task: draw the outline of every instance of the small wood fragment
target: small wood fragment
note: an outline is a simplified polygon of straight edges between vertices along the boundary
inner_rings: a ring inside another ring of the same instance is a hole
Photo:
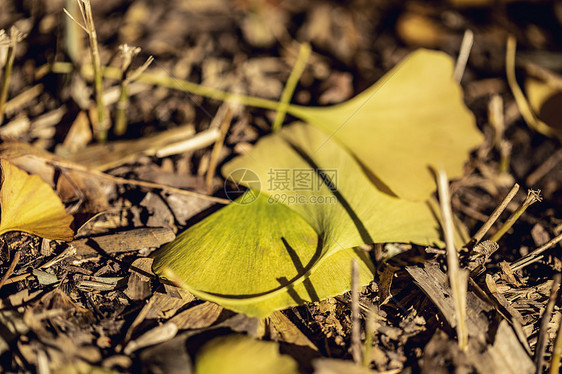
[[[137,258],[132,264],[129,273],[127,288],[124,292],[131,300],[144,300],[152,295],[151,274],[154,279],[151,268],[153,260],[152,258]]]
[[[526,182],[527,186],[533,186],[541,179],[545,176],[559,164],[562,160],[562,149],[558,149],[557,151],[550,156],[536,169],[527,177]]]
[[[442,272],[437,264],[433,263],[427,263],[420,266],[407,266],[406,271],[411,275],[415,282],[439,309],[446,320],[451,327],[456,327],[455,308],[446,274]],[[467,292],[467,316],[466,323],[469,337],[476,337],[485,341],[484,335],[488,327],[487,318],[483,316],[483,313],[492,310],[491,306],[484,302],[471,291]]]
[[[182,141],[175,142],[171,144],[165,146],[156,151],[155,155],[160,158],[204,148],[216,142],[220,135],[220,131],[217,129],[210,129],[203,131],[194,136],[189,138]]]
[[[305,346],[317,351],[318,349],[302,331],[295,326],[295,324],[280,311],[275,311],[269,318],[269,324],[270,338],[275,341],[281,341],[300,346]]]
[[[82,280],[78,280],[77,285],[78,288],[85,291],[101,291],[99,292],[110,291],[116,289],[121,281],[125,278],[121,277],[111,277],[89,276],[81,276]]]
[[[515,274],[511,268],[508,262],[504,261],[503,261],[499,263],[499,264],[502,274],[499,276],[507,282],[516,287],[520,287],[523,285],[517,278]]]
[[[16,251],[8,268],[5,274],[4,274],[0,280],[0,289],[4,285],[10,276],[13,272],[17,265],[21,256],[21,252],[20,251]]]
[[[315,370],[313,374],[374,374],[379,372],[374,371],[362,366],[356,364],[350,361],[346,360],[326,358],[321,358],[313,361],[313,365]],[[401,369],[395,369],[393,370],[385,371],[384,374],[397,374],[401,372]]]
[[[18,110],[22,109],[34,99],[42,93],[44,89],[44,86],[41,82],[25,90],[21,93],[8,101],[5,106],[5,113],[10,115]]]
[[[522,325],[526,323],[520,313],[508,302],[502,293],[500,293],[491,275],[486,273],[485,283],[488,290],[499,308],[503,308],[503,314],[507,314],[512,320],[515,320]]]
[[[181,312],[174,316],[170,321],[176,325],[180,330],[189,329],[198,329],[210,326],[215,322],[216,322],[223,309],[221,306],[212,302],[205,302]]]
[[[76,249],[76,256],[99,254],[96,249],[100,249],[107,253],[117,253],[133,251],[145,248],[156,248],[173,240],[176,236],[170,228],[141,228],[121,232],[114,234],[104,235],[74,240],[68,243]]]
[[[487,353],[491,356],[493,364],[493,373],[520,374],[532,374],[534,369],[532,361],[521,345],[506,321],[502,321],[496,333],[493,345],[489,348]]]
[[[135,160],[141,155],[154,155],[162,148],[182,141],[193,137],[195,131],[192,125],[184,126],[165,131],[156,135],[149,136],[134,140],[126,140],[110,142],[103,144],[95,144],[71,154],[63,155],[70,161],[75,162],[93,169],[103,171]]]
[[[486,241],[478,243],[474,248],[470,257],[470,262],[468,268],[471,277],[475,277],[483,273],[486,269],[485,265],[490,256],[498,249],[499,249],[499,245],[495,242],[487,240]]]
[[[219,160],[220,154],[223,147],[224,142],[227,133],[232,121],[233,113],[232,109],[228,106],[226,106],[224,112],[222,120],[219,127],[219,135],[216,140],[210,155],[209,166],[206,175],[205,181],[207,193],[212,193],[212,183]]]
[[[77,115],[68,131],[66,136],[61,146],[67,151],[75,153],[80,151],[84,149],[89,142],[93,139],[93,135],[90,126],[88,118],[86,112],[82,111],[77,114]],[[60,153],[60,145],[57,149],[57,153]]]
[[[549,374],[558,374],[559,372],[562,353],[562,322],[560,322],[558,328],[557,336],[554,343],[553,350],[551,358],[551,364]]]
[[[168,322],[164,324],[154,328],[145,333],[135,340],[130,341],[124,349],[123,352],[124,354],[129,355],[134,352],[138,350],[149,346],[154,345],[167,341],[171,339],[176,335],[178,331],[178,327],[173,323],[168,321]]]

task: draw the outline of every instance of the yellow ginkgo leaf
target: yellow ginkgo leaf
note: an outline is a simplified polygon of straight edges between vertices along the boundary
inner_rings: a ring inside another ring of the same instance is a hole
[[[453,60],[444,53],[420,49],[409,56],[375,84],[360,94],[341,104],[328,107],[307,107],[292,105],[287,109],[289,113],[321,129],[347,148],[363,165],[380,188],[410,200],[426,200],[435,189],[434,177],[429,170],[430,165],[445,170],[450,179],[462,176],[464,164],[468,158],[469,152],[482,142],[482,135],[476,127],[474,117],[464,104],[461,87],[452,79],[453,69]]]
[[[527,78],[525,82],[525,86],[528,97],[529,103],[533,111],[537,114],[537,119],[543,121],[546,128],[538,126],[535,128],[546,136],[556,136],[562,139],[562,109],[560,105],[562,98],[562,91],[547,82],[543,82],[539,80],[531,78]]]
[[[6,160],[1,159],[2,179],[2,185],[0,191],[0,235],[10,231],[22,231],[49,239],[72,240],[74,231],[69,227],[74,217],[66,213],[64,206],[52,188],[37,175],[29,175],[25,172]]]
[[[516,40],[511,35],[508,39],[506,49],[506,74],[508,82],[520,112],[526,123],[532,128],[546,136],[562,138],[562,127],[559,120],[560,116],[559,111],[560,91],[556,88],[531,78],[525,82],[528,98],[525,95],[517,82],[515,70]],[[548,105],[545,108],[547,101]]]
[[[224,175],[251,189],[234,202],[191,227],[154,254],[153,271],[158,275],[175,281],[200,298],[218,303],[226,308],[260,318],[270,315],[273,311],[310,301],[316,301],[347,292],[351,287],[351,261],[356,259],[360,266],[360,285],[367,284],[373,276],[372,262],[351,248],[367,243],[392,242],[411,242],[428,245],[440,242],[439,223],[427,203],[409,201],[387,195],[373,186],[353,157],[320,130],[305,124],[295,124],[284,128],[275,134],[262,138],[250,154],[235,159],[223,167]],[[310,177],[308,188],[295,190],[289,185],[277,185],[278,178],[268,181],[271,172],[297,171]],[[261,181],[262,188],[258,191],[257,180]],[[239,170],[249,171],[240,175]],[[246,178],[250,172],[254,177]]]
[[[297,362],[290,356],[279,353],[279,346],[277,342],[262,341],[256,340],[244,335],[232,335],[228,336],[218,337],[205,344],[201,349],[195,360],[195,374],[213,374],[217,373],[226,374],[237,374],[241,373],[248,374],[299,374]]]
[[[426,202],[410,201],[391,196],[382,192],[373,185],[353,156],[349,154],[325,133],[315,127],[300,123],[296,123],[284,127],[280,132],[261,138],[250,153],[232,160],[223,167],[222,172],[230,178],[236,180],[239,174],[235,170],[251,170],[261,182],[261,193],[269,195],[271,200],[286,205],[301,216],[319,233],[325,235],[325,250],[330,253],[345,248],[349,248],[365,244],[388,242],[411,242],[423,245],[441,244],[439,223],[433,211]],[[308,177],[312,188],[298,188],[298,174]],[[285,171],[290,182],[285,184],[277,173]],[[240,179],[236,181],[249,188],[253,188],[246,180]],[[316,175],[308,175],[312,172]]]

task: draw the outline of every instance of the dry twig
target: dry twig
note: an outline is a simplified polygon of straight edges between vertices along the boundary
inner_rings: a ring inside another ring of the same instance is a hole
[[[538,181],[546,175],[552,170],[553,170],[555,166],[562,162],[562,149],[559,149],[554,153],[535,170],[527,177],[526,182],[527,185],[531,186],[535,185]]]
[[[543,372],[543,367],[544,355],[548,339],[548,325],[550,322],[558,294],[558,291],[560,286],[562,274],[557,272],[554,276],[549,299],[541,320],[541,324],[539,332],[539,336],[535,352],[534,360],[536,367],[536,373],[539,374]]]
[[[0,30],[0,46],[8,46],[8,50],[4,67],[4,69],[0,85],[0,124],[2,124],[4,116],[5,106],[8,94],[9,83],[15,58],[17,43],[21,42],[26,36],[26,35],[22,33],[13,25],[10,30],[10,34],[8,37],[4,30]]]
[[[76,0],[84,23],[83,25],[72,16],[68,10],[63,9],[67,16],[71,19],[88,34],[90,45],[90,50],[94,72],[94,85],[97,108],[96,136],[99,141],[105,141],[107,137],[107,132],[108,122],[105,118],[105,108],[103,100],[103,83],[102,78],[101,63],[96,31],[93,18],[90,0]]]
[[[533,190],[529,190],[526,198],[520,207],[514,212],[508,218],[505,222],[498,230],[489,240],[497,242],[513,225],[529,206],[538,201],[540,202],[542,199],[540,196],[540,190],[535,191]]]
[[[454,227],[448,185],[448,181],[446,173],[442,170],[437,170],[436,173],[439,199],[443,221],[443,228],[447,252],[447,262],[449,279],[451,286],[453,298],[455,302],[455,311],[457,323],[456,327],[458,338],[459,347],[463,352],[468,348],[468,331],[466,323],[466,315],[467,311],[466,307],[468,271],[459,268],[458,252],[455,248],[454,241]]]
[[[362,364],[362,355],[360,331],[361,331],[360,315],[359,294],[359,267],[357,261],[353,259],[352,266],[352,294],[351,315],[352,319],[351,344],[351,349],[353,358],[356,364]]]
[[[465,70],[469,55],[472,48],[474,38],[474,34],[471,30],[467,29],[464,34],[459,53],[453,74],[453,78],[456,82],[460,83]]]
[[[538,248],[534,250],[518,260],[514,261],[510,265],[513,271],[519,270],[526,266],[539,260],[542,258],[542,253],[547,250],[553,247],[557,244],[562,241],[562,233],[557,236]]]
[[[466,248],[471,249],[480,242],[480,241],[503,212],[519,190],[519,185],[515,184],[512,188],[507,195],[498,206],[492,213],[488,219],[484,224],[474,235],[469,242],[465,246]]]

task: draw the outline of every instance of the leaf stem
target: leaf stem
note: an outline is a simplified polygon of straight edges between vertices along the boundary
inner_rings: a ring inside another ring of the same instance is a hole
[[[165,75],[147,72],[139,75],[136,81],[140,83],[155,85],[186,92],[211,99],[221,100],[221,101],[249,106],[269,110],[278,110],[280,105],[277,101],[256,97],[242,95],[231,93],[208,87],[203,86],[195,83]],[[66,74],[71,72],[74,68],[71,63],[61,62],[56,62],[50,66],[52,72],[60,74]],[[117,80],[121,79],[122,73],[120,69],[113,67],[104,67],[102,70],[102,75],[107,78]],[[81,73],[86,76],[92,77],[93,70],[91,65],[83,65]]]

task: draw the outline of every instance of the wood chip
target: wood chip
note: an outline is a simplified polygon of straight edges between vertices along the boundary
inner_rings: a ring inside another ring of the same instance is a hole
[[[524,320],[520,313],[507,301],[503,294],[498,291],[496,284],[490,274],[486,274],[486,278],[485,279],[487,288],[494,300],[497,304],[502,313],[507,315],[507,317],[515,320],[522,325],[525,324]]]
[[[193,125],[188,125],[165,131],[157,135],[140,138],[136,140],[118,141],[111,142],[104,144],[95,144],[79,151],[66,156],[68,160],[72,161],[96,170],[106,170],[135,160],[142,155],[153,155],[164,148],[182,142],[186,139],[191,139],[195,133]]]
[[[152,287],[151,278],[155,278],[151,269],[153,259],[149,258],[137,258],[132,264],[129,273],[127,288],[124,292],[127,296],[133,300],[143,300],[152,295]]]
[[[272,340],[284,342],[301,346],[305,346],[317,351],[317,347],[310,341],[306,335],[300,330],[280,311],[275,311],[269,318],[269,326],[270,336]]]
[[[98,249],[108,253],[119,253],[139,250],[145,248],[156,248],[174,239],[175,235],[170,228],[140,228],[107,235],[98,236],[87,238],[74,240],[70,243],[76,250],[76,255],[78,256],[99,254]]]
[[[175,324],[171,322],[167,322],[167,323],[152,329],[142,335],[137,339],[129,342],[125,348],[123,352],[128,355],[142,348],[161,343],[171,339],[177,334],[178,328]]]
[[[221,306],[211,302],[205,302],[179,313],[169,321],[177,325],[178,329],[182,330],[187,329],[198,329],[207,327],[213,324],[217,320],[223,309]]]
[[[489,361],[480,357],[474,361],[476,368],[482,373],[515,374],[530,374],[534,372],[534,365],[531,359],[519,342],[515,334],[506,321],[501,321],[495,336],[494,343],[488,350],[484,356],[489,356]]]
[[[407,272],[411,275],[415,282],[420,288],[432,301],[436,305],[451,327],[456,327],[455,312],[455,306],[452,297],[451,289],[448,284],[447,277],[439,268],[437,264],[431,263],[427,263],[420,266],[410,266],[406,267]],[[488,328],[488,323],[486,318],[481,314],[493,308],[478,298],[471,290],[467,295],[467,317],[466,321],[468,330],[468,335],[483,341],[485,340],[485,334]]]

